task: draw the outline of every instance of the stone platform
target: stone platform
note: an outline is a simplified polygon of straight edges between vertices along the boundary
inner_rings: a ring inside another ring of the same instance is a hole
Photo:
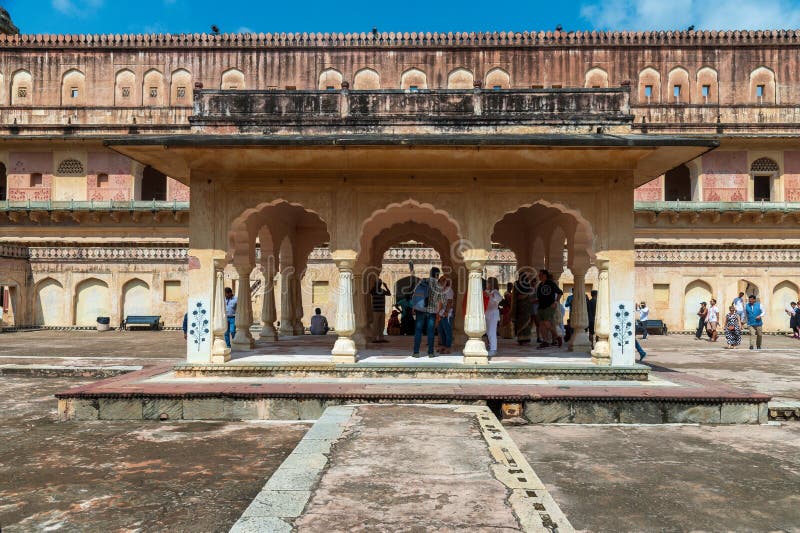
[[[532,423],[755,423],[767,421],[769,396],[742,390],[717,382],[665,369],[651,369],[647,380],[584,379],[579,376],[560,377],[556,366],[550,368],[556,375],[521,378],[472,375],[465,377],[471,370],[456,367],[454,377],[435,377],[447,374],[447,368],[428,365],[406,367],[404,377],[384,376],[376,377],[354,376],[327,377],[322,373],[302,376],[224,375],[182,377],[169,365],[150,366],[140,371],[64,391],[56,395],[59,400],[59,412],[61,420],[124,419],[250,420],[255,419],[304,420],[318,418],[327,406],[347,404],[392,403],[442,403],[487,405],[504,417]]]

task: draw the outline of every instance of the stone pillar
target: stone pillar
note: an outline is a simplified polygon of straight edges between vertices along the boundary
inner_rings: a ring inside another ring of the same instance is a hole
[[[252,316],[252,308],[250,278],[250,274],[254,268],[250,265],[234,265],[239,277],[237,288],[237,302],[235,318],[236,329],[236,333],[234,337],[231,341],[232,347],[244,350],[249,350],[253,348],[255,343],[252,335],[250,331],[253,321]]]
[[[225,311],[224,294],[224,276],[222,268],[218,268],[215,275],[214,290],[214,296],[212,312],[213,340],[211,355],[211,363],[226,363],[230,358],[231,349],[227,347],[224,337],[228,324]]]
[[[302,319],[304,313],[303,308],[302,294],[301,277],[297,272],[293,277],[293,281],[292,285],[293,291],[293,297],[292,297],[294,309],[293,331],[294,335],[304,335],[304,329]]]
[[[357,351],[355,343],[351,336],[355,333],[356,326],[353,299],[353,268],[356,258],[356,252],[349,250],[336,250],[330,254],[339,271],[339,280],[337,298],[337,310],[335,327],[338,337],[332,350],[332,362],[337,363],[355,363]]]
[[[590,340],[586,331],[584,331],[588,326],[588,313],[586,303],[586,299],[585,280],[586,270],[573,266],[574,291],[570,311],[570,323],[573,329],[573,334],[569,343],[569,351],[585,352],[589,352],[591,348]]]
[[[597,337],[594,348],[591,353],[592,357],[594,363],[600,365],[611,365],[611,359],[609,339],[610,331],[610,308],[609,261],[605,259],[597,259],[598,277],[598,291],[596,307],[595,330]]]
[[[367,314],[366,299],[364,291],[364,287],[363,272],[357,272],[353,271],[353,287],[354,309],[356,325],[356,330],[352,337],[358,349],[365,349],[367,341]]]
[[[294,267],[292,266],[281,265],[280,273],[281,275],[281,309],[279,333],[283,336],[290,336],[294,335],[294,293],[293,289]]]
[[[482,291],[482,278],[483,268],[488,258],[488,251],[479,249],[469,249],[464,252],[464,262],[468,271],[467,306],[464,329],[468,338],[463,352],[465,364],[488,364],[488,353],[482,337],[486,331],[486,327]]]
[[[263,264],[264,272],[264,287],[262,304],[261,319],[262,328],[260,334],[260,340],[269,342],[278,341],[278,336],[277,331],[274,325],[276,318],[276,310],[274,294],[274,268],[272,261],[268,261]]]

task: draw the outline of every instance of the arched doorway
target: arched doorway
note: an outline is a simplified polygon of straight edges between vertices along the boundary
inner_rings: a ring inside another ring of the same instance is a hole
[[[665,174],[664,181],[664,197],[666,201],[691,201],[692,197],[691,176],[689,168],[684,164],[669,171]]]
[[[573,276],[573,286],[577,295],[586,292],[586,274],[595,257],[594,250],[594,234],[590,224],[580,213],[563,205],[540,200],[508,212],[495,223],[491,237],[492,242],[513,252],[516,261],[517,291],[512,319],[515,325],[515,337],[522,343],[540,339],[543,343],[540,347],[553,343],[560,348],[567,319],[557,305],[556,314],[551,320],[538,321],[532,308],[538,270],[547,270],[558,285],[565,268],[569,268]],[[588,353],[591,345],[591,340],[585,330],[590,323],[585,298],[572,299],[569,319],[576,334],[569,341],[569,350]],[[549,325],[555,325],[555,332]]]
[[[74,322],[76,326],[92,326],[96,325],[97,317],[105,316],[106,317],[110,316],[111,304],[110,294],[108,284],[101,280],[94,278],[81,281],[76,287],[75,292],[75,318]]]
[[[51,277],[43,280],[37,285],[35,293],[34,312],[34,325],[41,326],[56,326],[64,324],[64,292],[63,285]]]
[[[141,200],[146,201],[165,201],[167,198],[167,177],[168,176],[149,166],[144,169],[142,178],[141,191]]]
[[[709,302],[712,297],[712,289],[709,284],[701,280],[695,280],[688,284],[685,289],[684,298],[684,318],[683,322],[685,330],[690,331],[696,330],[698,323],[697,311],[699,310],[701,302]]]
[[[149,285],[141,279],[132,279],[123,285],[122,294],[122,303],[121,307],[122,311],[121,321],[132,315],[152,315],[152,302]]]
[[[458,268],[463,258],[459,257],[460,229],[457,222],[446,212],[428,204],[409,199],[374,211],[362,224],[359,251],[354,272],[356,287],[355,309],[357,332],[354,339],[358,345],[385,328],[387,323],[379,324],[374,322],[378,317],[390,315],[392,304],[401,292],[411,292],[419,278],[428,277],[431,267],[438,267],[450,280],[454,294],[454,315],[451,323],[456,334],[460,331],[463,323],[459,305],[466,285],[463,272]],[[374,310],[370,291],[379,276],[395,288],[393,298],[387,299],[382,313],[378,308]],[[429,257],[421,257],[422,250],[433,248],[433,254]],[[401,254],[401,257],[391,257],[387,254]],[[400,283],[392,283],[392,278]]]
[[[280,332],[282,336],[302,335],[314,311],[313,297],[304,299],[302,286],[310,255],[315,248],[325,245],[330,238],[325,221],[316,213],[300,205],[283,200],[275,200],[247,210],[233,221],[229,235],[229,258],[238,275],[236,295],[238,299],[235,344],[239,348],[253,347],[254,340],[249,331],[254,313],[252,302],[255,291],[263,291],[260,298],[261,308],[256,310],[262,326],[260,338],[266,342],[277,340],[279,334],[274,324],[280,321]],[[260,276],[265,280],[273,280],[278,276],[278,283],[249,283],[257,262],[260,267]]]
[[[779,331],[789,331],[789,316],[785,311],[790,308],[791,302],[798,302],[799,294],[797,284],[787,280],[779,283],[774,287],[771,300],[770,311],[767,316],[767,321],[770,330]]]
[[[745,302],[750,295],[754,295],[758,301],[761,297],[760,293],[759,288],[754,282],[744,279],[740,279],[737,284],[738,288],[738,292],[745,292]]]

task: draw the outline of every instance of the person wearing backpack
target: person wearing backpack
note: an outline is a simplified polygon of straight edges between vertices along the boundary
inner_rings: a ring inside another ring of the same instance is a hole
[[[413,350],[413,357],[418,358],[423,332],[426,331],[428,344],[427,357],[435,357],[434,346],[437,314],[444,303],[442,290],[438,282],[440,271],[438,267],[432,267],[429,278],[420,280],[412,294],[412,307],[416,316],[415,330]]]

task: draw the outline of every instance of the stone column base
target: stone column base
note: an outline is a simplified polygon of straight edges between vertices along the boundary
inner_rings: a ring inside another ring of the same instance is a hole
[[[336,341],[332,351],[331,361],[335,363],[348,363],[352,364],[356,363],[356,355],[357,351],[355,343],[353,339],[340,337]]]
[[[464,357],[464,364],[474,364],[487,365],[489,364],[488,355],[485,344],[482,339],[468,339],[463,351]]]
[[[272,324],[267,326],[263,326],[260,332],[259,339],[261,341],[269,342],[273,342],[278,341],[278,335],[276,330]]]

